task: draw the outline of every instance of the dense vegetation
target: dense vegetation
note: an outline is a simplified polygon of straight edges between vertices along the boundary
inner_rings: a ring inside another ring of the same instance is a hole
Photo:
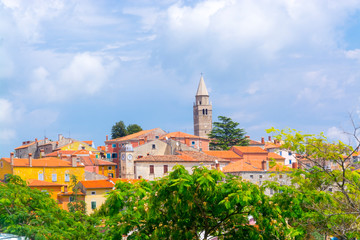
[[[134,184],[118,182],[115,190],[110,193],[106,202],[94,215],[88,216],[81,211],[67,212],[58,208],[58,204],[45,193],[28,188],[24,181],[15,176],[9,177],[6,183],[0,184],[0,231],[26,236],[32,239],[120,239],[124,235],[128,235],[128,239],[208,239],[216,235],[219,239],[318,239],[327,236],[335,236],[345,239],[360,238],[360,174],[356,171],[357,165],[352,159],[356,149],[341,142],[330,142],[322,135],[315,136],[294,131],[282,131],[271,129],[283,144],[284,148],[298,153],[298,163],[307,167],[293,170],[290,174],[292,181],[291,186],[282,186],[275,181],[266,183],[259,187],[238,177],[226,176],[221,172],[200,167],[194,168],[192,175],[181,166],[175,167],[169,175],[157,181],[141,181]],[[276,192],[272,197],[264,194],[265,188],[272,188]],[[255,220],[255,224],[248,220],[251,218]]]

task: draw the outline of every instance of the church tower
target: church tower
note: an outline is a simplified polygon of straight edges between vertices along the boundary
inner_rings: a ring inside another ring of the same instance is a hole
[[[207,138],[212,129],[212,106],[210,102],[209,101],[209,95],[204,81],[203,76],[201,76],[197,91],[196,96],[195,95],[196,100],[193,106],[194,129],[194,135]]]

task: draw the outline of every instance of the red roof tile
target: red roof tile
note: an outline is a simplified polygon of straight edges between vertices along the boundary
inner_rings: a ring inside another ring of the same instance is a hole
[[[261,153],[268,154],[266,153],[268,152],[263,149],[259,147],[253,146],[233,146],[232,148],[236,149],[243,153]]]
[[[278,154],[271,152],[269,152],[268,155],[268,159],[271,160],[271,158],[278,160],[284,160],[286,159]]]
[[[62,184],[50,182],[43,181],[35,179],[28,179],[27,182],[29,187],[38,187],[42,186],[46,187],[57,186],[64,186],[66,185]]]
[[[31,142],[31,143],[24,145],[20,146],[14,149],[16,150],[28,147],[34,144],[35,144],[35,142]]]
[[[161,139],[166,139],[166,137],[169,138],[187,138],[200,139],[209,141],[209,139],[207,138],[201,137],[178,131],[179,132],[175,132],[169,133],[163,136]]]
[[[127,140],[136,139],[142,135],[143,135],[152,131],[156,129],[158,128],[155,128],[155,129],[145,130],[132,134],[122,137],[114,139],[108,140],[109,141],[123,141]]]
[[[230,158],[234,159],[234,158],[238,159],[242,159],[243,158],[234,152],[232,151],[204,151],[205,154],[225,159]]]

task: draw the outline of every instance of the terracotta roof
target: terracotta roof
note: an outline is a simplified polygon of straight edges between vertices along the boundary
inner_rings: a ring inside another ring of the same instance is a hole
[[[267,153],[267,151],[259,147],[253,146],[233,146],[232,148],[236,149],[243,153],[265,153],[263,154]]]
[[[168,161],[175,162],[183,162],[184,160],[180,158],[179,159],[179,155],[149,155],[135,160],[133,161],[138,162],[170,162]]]
[[[46,158],[37,159],[33,159],[32,162],[32,167],[72,167],[72,165],[70,161],[61,160],[57,158],[51,157],[44,157]],[[29,159],[27,158],[14,158],[14,166],[17,167],[29,167]],[[2,158],[2,160],[4,160],[10,163],[10,158]],[[79,164],[77,164],[77,167],[83,167],[83,165]]]
[[[265,149],[267,149],[280,148],[282,146],[279,144],[275,144],[271,142],[266,142],[265,147]]]
[[[154,128],[154,129],[147,130],[143,130],[139,132],[132,134],[122,137],[114,139],[108,140],[109,141],[123,141],[128,140],[135,139],[139,137],[156,129],[158,128]]]
[[[252,171],[264,171],[262,168],[261,161],[254,161],[250,163],[250,162],[244,160],[240,160],[229,164],[222,169],[223,172],[235,172]]]
[[[219,161],[220,162],[230,162],[230,160],[228,160],[213,156],[209,155],[208,155],[202,152],[192,151],[180,151],[176,153],[178,153],[182,155],[182,156],[186,156],[191,158],[197,161],[206,162],[215,162],[215,160]]]
[[[46,155],[46,157],[57,157],[60,153],[64,156],[70,156],[76,151],[72,150],[57,150],[59,151],[55,151]]]
[[[205,154],[210,155],[215,157],[224,158],[222,159],[233,158],[241,159],[243,158],[234,152],[232,151],[203,151]]]
[[[291,171],[292,168],[290,168],[282,164],[277,164],[273,167],[268,169],[268,171]]]
[[[62,192],[57,194],[57,195],[64,196],[70,196],[74,194],[72,191],[68,191],[70,192]],[[85,194],[80,191],[79,192],[78,190],[77,195],[80,195],[84,196]]]
[[[175,132],[169,133],[163,136],[161,139],[166,139],[166,137],[171,138],[187,138],[185,137],[189,138],[200,139],[210,141],[208,138],[201,137],[178,131],[179,132]]]
[[[90,151],[83,149],[75,151],[71,154],[78,155],[90,155]]]
[[[80,161],[86,166],[109,166],[116,165],[116,163],[102,160],[100,159],[96,159],[95,157],[89,156],[80,156]]]
[[[286,159],[278,154],[271,152],[270,153],[269,151],[268,156],[269,161],[271,158],[278,160],[284,160]]]
[[[104,146],[99,146],[98,145],[97,150],[101,151],[105,151],[106,149],[106,147]]]
[[[31,143],[24,145],[20,146],[14,149],[16,150],[29,147],[30,146],[34,144],[35,144],[35,142],[31,142]]]
[[[39,187],[43,186],[44,187],[49,186],[47,187],[56,186],[64,186],[64,184],[62,184],[50,182],[43,181],[35,179],[28,179],[27,182],[29,187]]]
[[[90,146],[94,145],[93,144],[93,141],[81,141],[85,143],[86,143]]]
[[[102,180],[93,180],[83,181],[79,181],[84,187],[88,189],[101,188],[113,188],[116,182],[121,181],[125,182],[134,183],[140,181],[140,179],[128,179],[114,178],[109,179],[111,180],[106,179]]]
[[[252,140],[250,138],[249,143],[251,145],[264,145],[264,144],[258,141]]]

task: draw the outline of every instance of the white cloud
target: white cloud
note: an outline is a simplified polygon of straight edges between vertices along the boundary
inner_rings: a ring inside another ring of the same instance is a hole
[[[345,131],[333,126],[328,129],[326,135],[331,139],[336,141],[339,140],[347,144],[351,141],[351,139],[350,135],[345,132]]]
[[[106,64],[106,59],[103,57],[88,53],[75,54],[70,63],[65,66],[61,69],[50,74],[44,67],[38,67],[33,72],[33,80],[30,84],[30,94],[41,100],[58,101],[69,100],[76,96],[92,95],[100,91],[107,82],[109,77],[113,72],[117,65],[116,61],[108,61]]]

